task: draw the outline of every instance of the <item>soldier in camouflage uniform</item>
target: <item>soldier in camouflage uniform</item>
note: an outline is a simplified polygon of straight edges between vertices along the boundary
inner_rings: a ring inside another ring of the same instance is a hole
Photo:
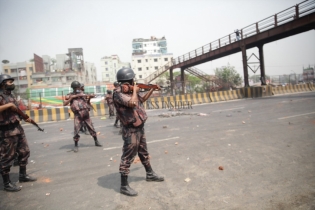
[[[18,106],[17,102],[15,98],[11,93],[15,87],[14,83],[14,79],[9,75],[4,74],[0,76],[0,87],[1,91],[0,96],[0,169],[3,180],[4,186],[4,190],[14,192],[21,190],[22,189],[11,182],[9,174],[13,159],[18,152],[19,172],[19,181],[22,182],[36,181],[36,179],[26,174],[26,167],[30,153],[27,140],[23,129],[20,123],[21,118],[16,112]],[[31,122],[31,118],[27,118],[26,122]]]
[[[74,137],[73,137],[75,144],[74,148],[74,152],[78,152],[78,142],[80,138],[79,132],[82,126],[85,124],[90,134],[94,139],[95,143],[95,146],[101,147],[102,146],[99,142],[97,138],[97,134],[96,133],[89,115],[90,107],[89,103],[90,97],[86,95],[83,94],[81,88],[80,83],[77,81],[73,81],[71,84],[72,89],[73,87],[73,92],[66,95],[65,100],[63,105],[65,106],[69,104],[70,104],[70,107],[74,114]]]
[[[114,105],[112,97],[112,92],[111,90],[107,90],[107,95],[106,93],[105,101],[106,101],[109,108],[109,118],[113,118],[115,116],[114,111],[115,111],[114,109]]]
[[[88,135],[87,129],[85,125],[85,124],[81,127],[80,132],[81,132],[87,135]],[[84,95],[85,88],[84,90],[84,84],[83,83],[79,83],[81,84],[81,90]]]
[[[139,87],[135,86],[133,80],[135,75],[132,69],[124,68],[117,71],[117,79],[121,84],[115,91],[113,95],[114,104],[118,115],[123,125],[122,130],[122,136],[124,143],[122,150],[123,154],[122,154],[120,166],[121,180],[121,184],[120,193],[130,196],[136,196],[138,193],[129,186],[128,181],[128,175],[130,171],[129,169],[137,153],[146,171],[146,181],[164,181],[164,177],[158,175],[152,170],[149,158],[144,127],[145,122],[147,118],[147,115],[144,109],[143,103],[149,98],[153,91],[153,88],[143,97],[139,95]],[[133,92],[127,91],[121,87],[125,84],[133,85]]]
[[[120,125],[118,126],[119,117],[117,113],[117,110],[116,113],[116,119],[114,125],[115,127],[120,128],[120,133],[118,134],[122,134],[121,133],[122,124],[120,120]],[[114,93],[115,91],[119,86],[119,83],[118,82],[114,82],[114,84],[113,84],[115,88],[114,89]]]

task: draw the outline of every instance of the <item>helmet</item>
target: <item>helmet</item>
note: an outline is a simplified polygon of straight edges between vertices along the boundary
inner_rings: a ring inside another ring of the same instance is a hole
[[[129,68],[123,68],[119,70],[118,69],[117,76],[116,74],[117,80],[118,82],[122,81],[126,81],[134,79],[135,75],[133,70]]]
[[[0,75],[0,83],[1,85],[4,81],[9,80],[13,80],[14,82],[14,78],[13,78],[9,75],[5,74],[1,74],[3,75]]]
[[[111,94],[113,92],[111,90],[107,90],[107,94]]]
[[[75,89],[76,88],[80,88],[81,86],[81,84],[77,81],[73,81],[71,84],[71,88]]]
[[[114,82],[113,84],[115,87],[119,85],[119,83],[118,82]]]
[[[81,88],[84,87],[84,83],[80,83],[80,86]]]

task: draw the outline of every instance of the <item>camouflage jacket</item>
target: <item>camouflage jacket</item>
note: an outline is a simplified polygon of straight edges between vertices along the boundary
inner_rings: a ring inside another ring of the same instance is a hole
[[[113,104],[113,96],[110,94],[106,94],[106,95],[105,99],[108,105],[111,104]]]
[[[70,103],[70,107],[73,112],[73,113],[77,113],[78,111],[85,110],[89,111],[90,110],[90,106],[87,102],[86,98],[84,97],[80,97],[73,99]],[[76,95],[75,93],[70,93],[68,94],[67,95],[67,96]]]
[[[131,100],[132,94],[133,93],[123,93],[122,94],[120,86],[118,88],[114,90],[113,99],[117,114],[124,126],[128,126],[139,127],[137,126],[144,124],[147,119],[147,115],[144,108],[143,103],[144,102],[143,97],[141,97],[138,93],[138,98],[139,104],[133,108],[127,106],[128,102]]]

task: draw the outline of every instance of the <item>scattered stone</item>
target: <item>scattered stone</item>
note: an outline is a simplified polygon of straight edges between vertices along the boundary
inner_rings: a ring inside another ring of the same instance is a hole
[[[46,196],[49,196],[50,194],[51,193],[46,193]]]
[[[110,160],[111,161],[114,159],[111,157]]]
[[[190,178],[186,178],[185,181],[186,182],[190,182],[192,180]]]
[[[231,117],[233,115],[229,114],[227,115],[225,116],[227,117]]]
[[[63,128],[60,128],[60,131],[63,131]]]
[[[245,124],[245,121],[242,121],[243,124]]]
[[[207,116],[207,114],[203,113],[200,113],[196,115],[200,116]]]
[[[97,135],[100,135],[100,132],[97,132]]]
[[[178,142],[175,142],[175,145],[178,145]]]
[[[219,169],[220,170],[224,170],[224,167],[223,166],[219,166],[218,170]]]
[[[163,128],[167,128],[166,124],[165,126],[164,124]]]
[[[228,146],[231,146],[231,144],[228,144]]]
[[[251,113],[250,109],[248,112],[249,113]]]
[[[168,154],[168,151],[165,151],[165,154]]]

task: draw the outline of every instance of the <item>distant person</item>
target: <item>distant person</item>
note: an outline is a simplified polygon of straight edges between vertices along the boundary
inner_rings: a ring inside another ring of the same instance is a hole
[[[81,127],[80,132],[81,132],[87,135],[88,135],[88,132],[85,124]],[[85,88],[84,90],[84,83],[80,83],[81,85],[81,90],[84,95]]]
[[[235,32],[237,41],[241,40],[240,39],[240,33],[238,29],[237,28]]]
[[[105,101],[106,101],[109,108],[109,118],[111,119],[115,116],[114,112],[115,110],[114,105],[112,92],[111,90],[107,90],[107,95],[106,93]]]

